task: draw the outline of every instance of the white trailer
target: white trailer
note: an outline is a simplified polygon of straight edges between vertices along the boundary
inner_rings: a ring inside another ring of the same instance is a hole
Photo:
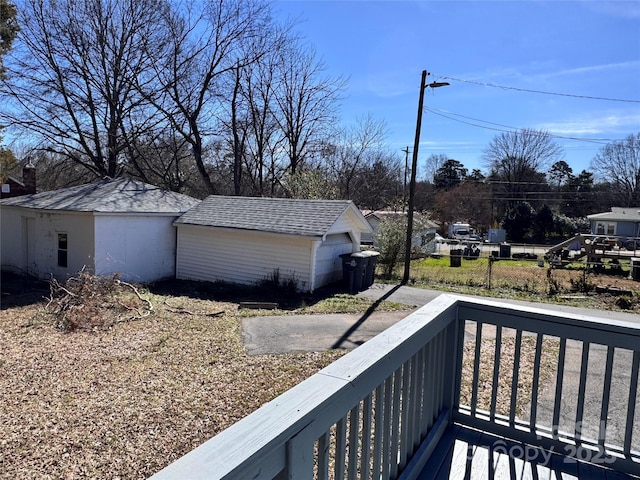
[[[449,225],[448,232],[448,238],[452,239],[461,240],[469,240],[474,232],[468,223],[456,222]]]

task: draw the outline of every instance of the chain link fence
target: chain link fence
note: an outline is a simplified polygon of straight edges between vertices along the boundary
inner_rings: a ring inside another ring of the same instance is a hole
[[[445,251],[435,252],[429,256],[412,260],[411,265],[410,283],[426,288],[456,291],[462,293],[490,292],[494,296],[532,297],[556,297],[563,296],[575,298],[592,293],[607,293],[613,295],[631,295],[631,303],[640,303],[640,282],[632,278],[631,263],[623,262],[588,264],[584,261],[572,263],[559,267],[544,260],[544,248],[524,245],[492,246],[483,245],[481,250],[476,251],[463,247],[452,246]]]

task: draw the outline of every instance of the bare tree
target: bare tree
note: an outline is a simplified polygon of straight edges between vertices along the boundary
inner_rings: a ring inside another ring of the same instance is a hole
[[[129,145],[131,151],[131,160],[128,171],[131,176],[138,178],[147,183],[153,184],[175,192],[186,193],[193,196],[201,196],[192,188],[199,183],[199,178],[188,143],[184,140],[183,136],[177,133],[171,125],[164,125],[163,129],[158,128],[141,135],[136,136]]]
[[[640,133],[630,135],[623,141],[612,142],[603,147],[591,162],[591,168],[598,177],[614,186],[619,193],[617,201],[621,202],[623,207],[640,206]]]
[[[161,95],[156,95],[154,88],[146,95],[189,144],[192,150],[194,160],[201,178],[210,193],[215,193],[216,188],[205,163],[204,150],[205,139],[217,131],[216,111],[225,92],[224,77],[236,75],[237,70],[258,60],[264,55],[265,35],[270,31],[269,5],[253,0],[233,1],[217,0],[210,2],[187,1],[179,3],[165,18],[163,25],[168,43],[163,60],[156,65],[157,82],[164,87]]]
[[[296,40],[288,34],[289,26],[271,25],[262,40],[264,53],[258,61],[236,67],[230,79],[227,96],[228,102],[223,107],[224,114],[219,116],[224,127],[233,158],[233,174],[234,192],[237,196],[246,191],[259,195],[271,194],[275,183],[272,178],[276,176],[274,157],[282,140],[282,136],[274,117],[275,95],[279,88],[278,73],[281,49],[286,45],[293,45]]]
[[[364,172],[371,168],[379,157],[378,153],[383,150],[387,127],[384,121],[377,120],[370,116],[366,116],[356,120],[355,124],[347,127],[340,133],[334,136],[333,147],[329,156],[325,157],[325,161],[334,178],[336,183],[339,187],[340,198],[353,199],[359,189],[365,183]]]
[[[304,50],[298,45],[294,45],[290,48],[282,49],[279,62],[280,88],[276,95],[277,108],[275,117],[284,136],[288,162],[288,172],[293,175],[300,169],[316,147],[321,144],[327,129],[335,123],[339,96],[345,84],[344,79],[322,76],[324,67],[321,61],[317,61],[315,53],[311,48]]]
[[[29,131],[30,135],[38,137],[54,157],[65,157],[81,165],[96,176],[116,177],[122,174],[126,165],[127,146],[133,134],[132,125],[139,131],[147,127],[147,118],[140,117],[142,100],[136,90],[136,82],[144,81],[145,75],[154,59],[149,53],[162,44],[157,32],[160,12],[167,6],[160,0],[26,0],[20,4],[20,24],[19,47],[13,52],[7,65],[10,81],[3,84],[1,93],[7,105],[1,114],[3,120],[13,126]]]
[[[247,124],[248,131],[247,150],[244,166],[253,191],[256,195],[273,195],[276,184],[275,179],[278,175],[277,168],[277,153],[283,140],[282,133],[279,129],[274,114],[275,94],[277,90],[277,59],[274,54],[278,49],[274,49],[260,62],[253,65],[246,73],[246,86],[244,94],[249,116]]]
[[[441,222],[452,223],[458,221],[466,221],[476,226],[486,226],[491,224],[492,219],[491,190],[489,186],[483,183],[471,182],[464,182],[448,190],[438,192],[434,200],[433,213]]]
[[[389,208],[395,208],[402,204],[402,196],[403,194],[401,172],[401,163],[403,163],[397,155],[385,150],[378,150],[372,154],[370,163],[361,171],[360,176],[359,187],[350,198],[361,208],[365,208],[373,210],[377,210]]]
[[[514,132],[506,132],[494,137],[484,152],[484,159],[490,171],[489,182],[493,184],[494,190],[499,197],[505,201],[504,205],[507,209],[513,205],[528,198],[546,185],[545,172],[550,165],[559,159],[562,153],[562,148],[556,143],[548,132],[529,129],[525,129]]]
[[[445,154],[432,154],[427,158],[425,162],[423,178],[429,182],[433,182],[435,174],[444,164],[450,158]]]

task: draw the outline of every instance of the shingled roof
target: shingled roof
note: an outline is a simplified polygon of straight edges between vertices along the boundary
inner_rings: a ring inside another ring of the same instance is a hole
[[[327,233],[339,218],[349,209],[353,209],[363,222],[363,228],[367,228],[368,224],[359,211],[351,201],[343,200],[312,200],[254,197],[222,196],[209,196],[199,204],[188,211],[175,221],[176,225],[187,224],[238,229],[307,236],[321,236]]]
[[[0,200],[0,206],[18,206],[36,209],[70,211],[113,213],[182,213],[201,201],[186,195],[171,192],[149,184],[129,179],[106,179],[93,183],[57,190]]]

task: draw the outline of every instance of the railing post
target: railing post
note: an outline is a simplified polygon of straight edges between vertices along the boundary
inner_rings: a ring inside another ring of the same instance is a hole
[[[460,319],[458,315],[458,309],[456,307],[454,320],[446,327],[446,345],[444,349],[445,357],[442,391],[444,408],[448,409],[449,415],[449,422],[451,422],[452,413],[457,410],[459,403],[461,383],[462,358],[464,343],[464,319]]]
[[[286,465],[284,479],[290,480],[306,478],[313,478],[314,458],[314,448],[315,440],[312,436],[309,428],[305,428],[288,440],[286,448]]]

